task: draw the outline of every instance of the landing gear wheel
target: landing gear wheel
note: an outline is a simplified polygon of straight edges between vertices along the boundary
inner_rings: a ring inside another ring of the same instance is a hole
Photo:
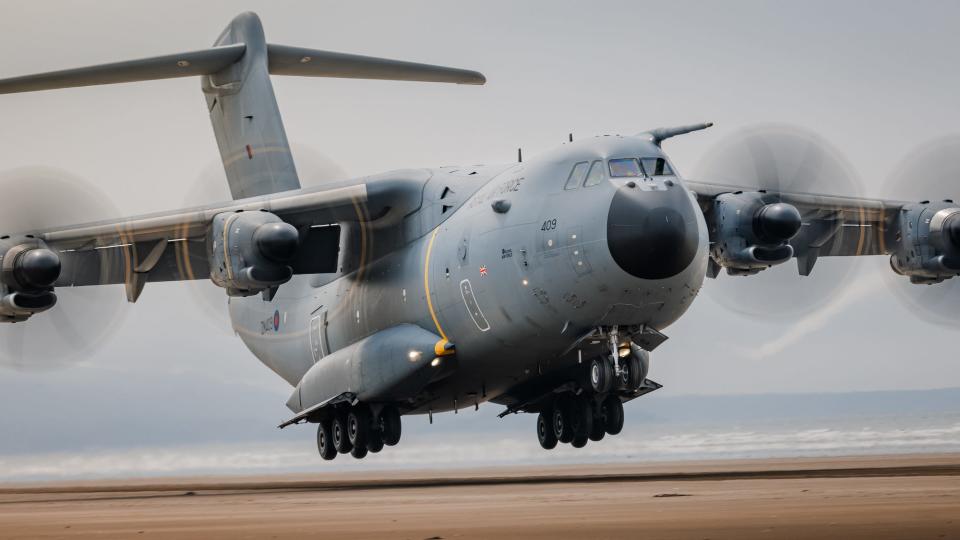
[[[393,446],[397,444],[401,437],[401,418],[398,410],[392,406],[388,406],[383,408],[379,416],[378,422],[379,426],[379,431],[382,433],[383,443],[388,446]]]
[[[572,441],[572,445],[577,448],[584,447],[592,430],[593,418],[592,408],[589,400],[582,396],[575,399],[573,409],[573,426],[574,436]]]
[[[334,446],[339,453],[344,454],[348,453],[352,450],[347,431],[346,415],[340,413],[335,416],[332,422],[332,438]]]
[[[638,389],[642,383],[641,376],[641,371],[640,361],[635,355],[631,354],[628,358],[621,359],[621,373],[618,382],[620,387],[625,390],[634,391]]]
[[[603,407],[605,419],[605,432],[611,435],[616,435],[620,433],[623,427],[624,417],[623,405],[618,396],[607,396],[603,403]]]
[[[354,458],[359,459],[363,458],[367,455],[368,451],[367,446],[354,446],[350,453]]]
[[[588,383],[589,387],[593,392],[598,394],[608,392],[612,379],[612,370],[607,361],[603,358],[595,358],[590,363],[588,367]]]
[[[317,436],[317,443],[319,452],[322,459],[329,461],[334,459],[338,454],[336,449],[333,444],[332,435],[331,423],[329,419],[319,421]]]
[[[570,399],[565,397],[561,397],[557,401],[552,413],[552,422],[554,434],[559,442],[568,443],[572,441],[574,436],[573,424],[571,410],[572,412],[572,404]]]
[[[551,410],[541,411],[538,415],[536,424],[537,428],[538,441],[542,448],[549,450],[555,448],[558,442],[558,438],[555,433],[552,423],[552,411]]]
[[[377,453],[381,451],[384,446],[384,442],[382,434],[379,430],[371,430],[369,438],[367,442],[367,450],[371,453]]]
[[[590,441],[599,441],[603,439],[606,433],[605,428],[606,421],[602,404],[593,404],[592,408],[592,425],[589,437]]]
[[[355,448],[362,448],[366,454],[366,448],[370,433],[370,413],[368,408],[362,404],[352,408],[347,416],[347,431],[350,444]]]

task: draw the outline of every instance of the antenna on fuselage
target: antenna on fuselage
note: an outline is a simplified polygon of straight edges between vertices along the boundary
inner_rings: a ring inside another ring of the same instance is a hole
[[[570,133],[568,135],[568,142],[573,142],[573,135],[574,134]]]
[[[518,148],[518,163],[522,163],[522,148]]]

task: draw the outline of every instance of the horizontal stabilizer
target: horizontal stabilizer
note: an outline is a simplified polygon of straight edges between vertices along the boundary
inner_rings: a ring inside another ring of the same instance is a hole
[[[223,71],[241,60],[248,51],[246,43],[235,43],[196,51],[64,70],[0,80],[0,94],[4,94],[193,76],[213,75]],[[426,64],[311,49],[269,44],[267,50],[269,74],[281,75],[434,82],[482,85],[487,81],[482,74],[476,71]]]
[[[476,71],[426,64],[311,49],[269,44],[268,49],[269,73],[277,75],[392,80],[434,82],[481,85],[486,82],[485,76]]]
[[[51,72],[0,80],[0,94],[6,94],[65,88],[141,81],[213,74],[233,64],[243,56],[246,46],[242,43],[176,54]]]

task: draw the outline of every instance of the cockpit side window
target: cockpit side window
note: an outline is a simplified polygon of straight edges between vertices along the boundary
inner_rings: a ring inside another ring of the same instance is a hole
[[[667,161],[661,157],[655,158],[642,158],[641,160],[644,168],[648,175],[653,176],[674,176],[675,174]]]
[[[569,175],[566,183],[564,187],[565,190],[570,190],[577,189],[580,185],[585,177],[589,166],[589,162],[584,161],[575,164],[572,169]]]
[[[599,184],[604,178],[603,163],[600,159],[592,162],[589,172],[584,183],[584,187],[590,187]]]
[[[644,171],[637,159],[633,158],[622,158],[620,159],[613,159],[609,160],[609,169],[611,177],[644,177]]]

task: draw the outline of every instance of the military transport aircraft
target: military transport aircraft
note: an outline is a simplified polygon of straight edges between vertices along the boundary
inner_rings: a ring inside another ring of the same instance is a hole
[[[516,163],[394,171],[301,190],[269,75],[401,80],[483,85],[486,78],[475,71],[270,44],[255,13],[236,16],[210,49],[2,80],[0,94],[199,75],[233,200],[225,203],[109,221],[25,231],[1,231],[0,315],[5,322],[23,324],[56,306],[55,288],[124,284],[128,301],[135,302],[148,282],[209,279],[225,291],[234,331],[259,359],[294,388],[286,405],[294,412],[279,427],[315,422],[320,455],[327,460],[348,452],[358,459],[401,440],[401,415],[439,413],[491,401],[505,406],[503,413],[536,413],[538,442],[547,450],[562,442],[578,447],[622,431],[623,403],[661,387],[648,378],[651,352],[667,338],[662,332],[690,308],[707,276],[752,275],[796,258],[801,276],[809,275],[819,257],[886,255],[894,271],[915,284],[935,284],[960,274],[960,206],[949,200],[906,202],[845,197],[782,189],[776,171],[756,145],[755,183],[712,183],[683,180],[660,147],[666,139],[710,127],[709,123],[573,141],[549,153]]]

